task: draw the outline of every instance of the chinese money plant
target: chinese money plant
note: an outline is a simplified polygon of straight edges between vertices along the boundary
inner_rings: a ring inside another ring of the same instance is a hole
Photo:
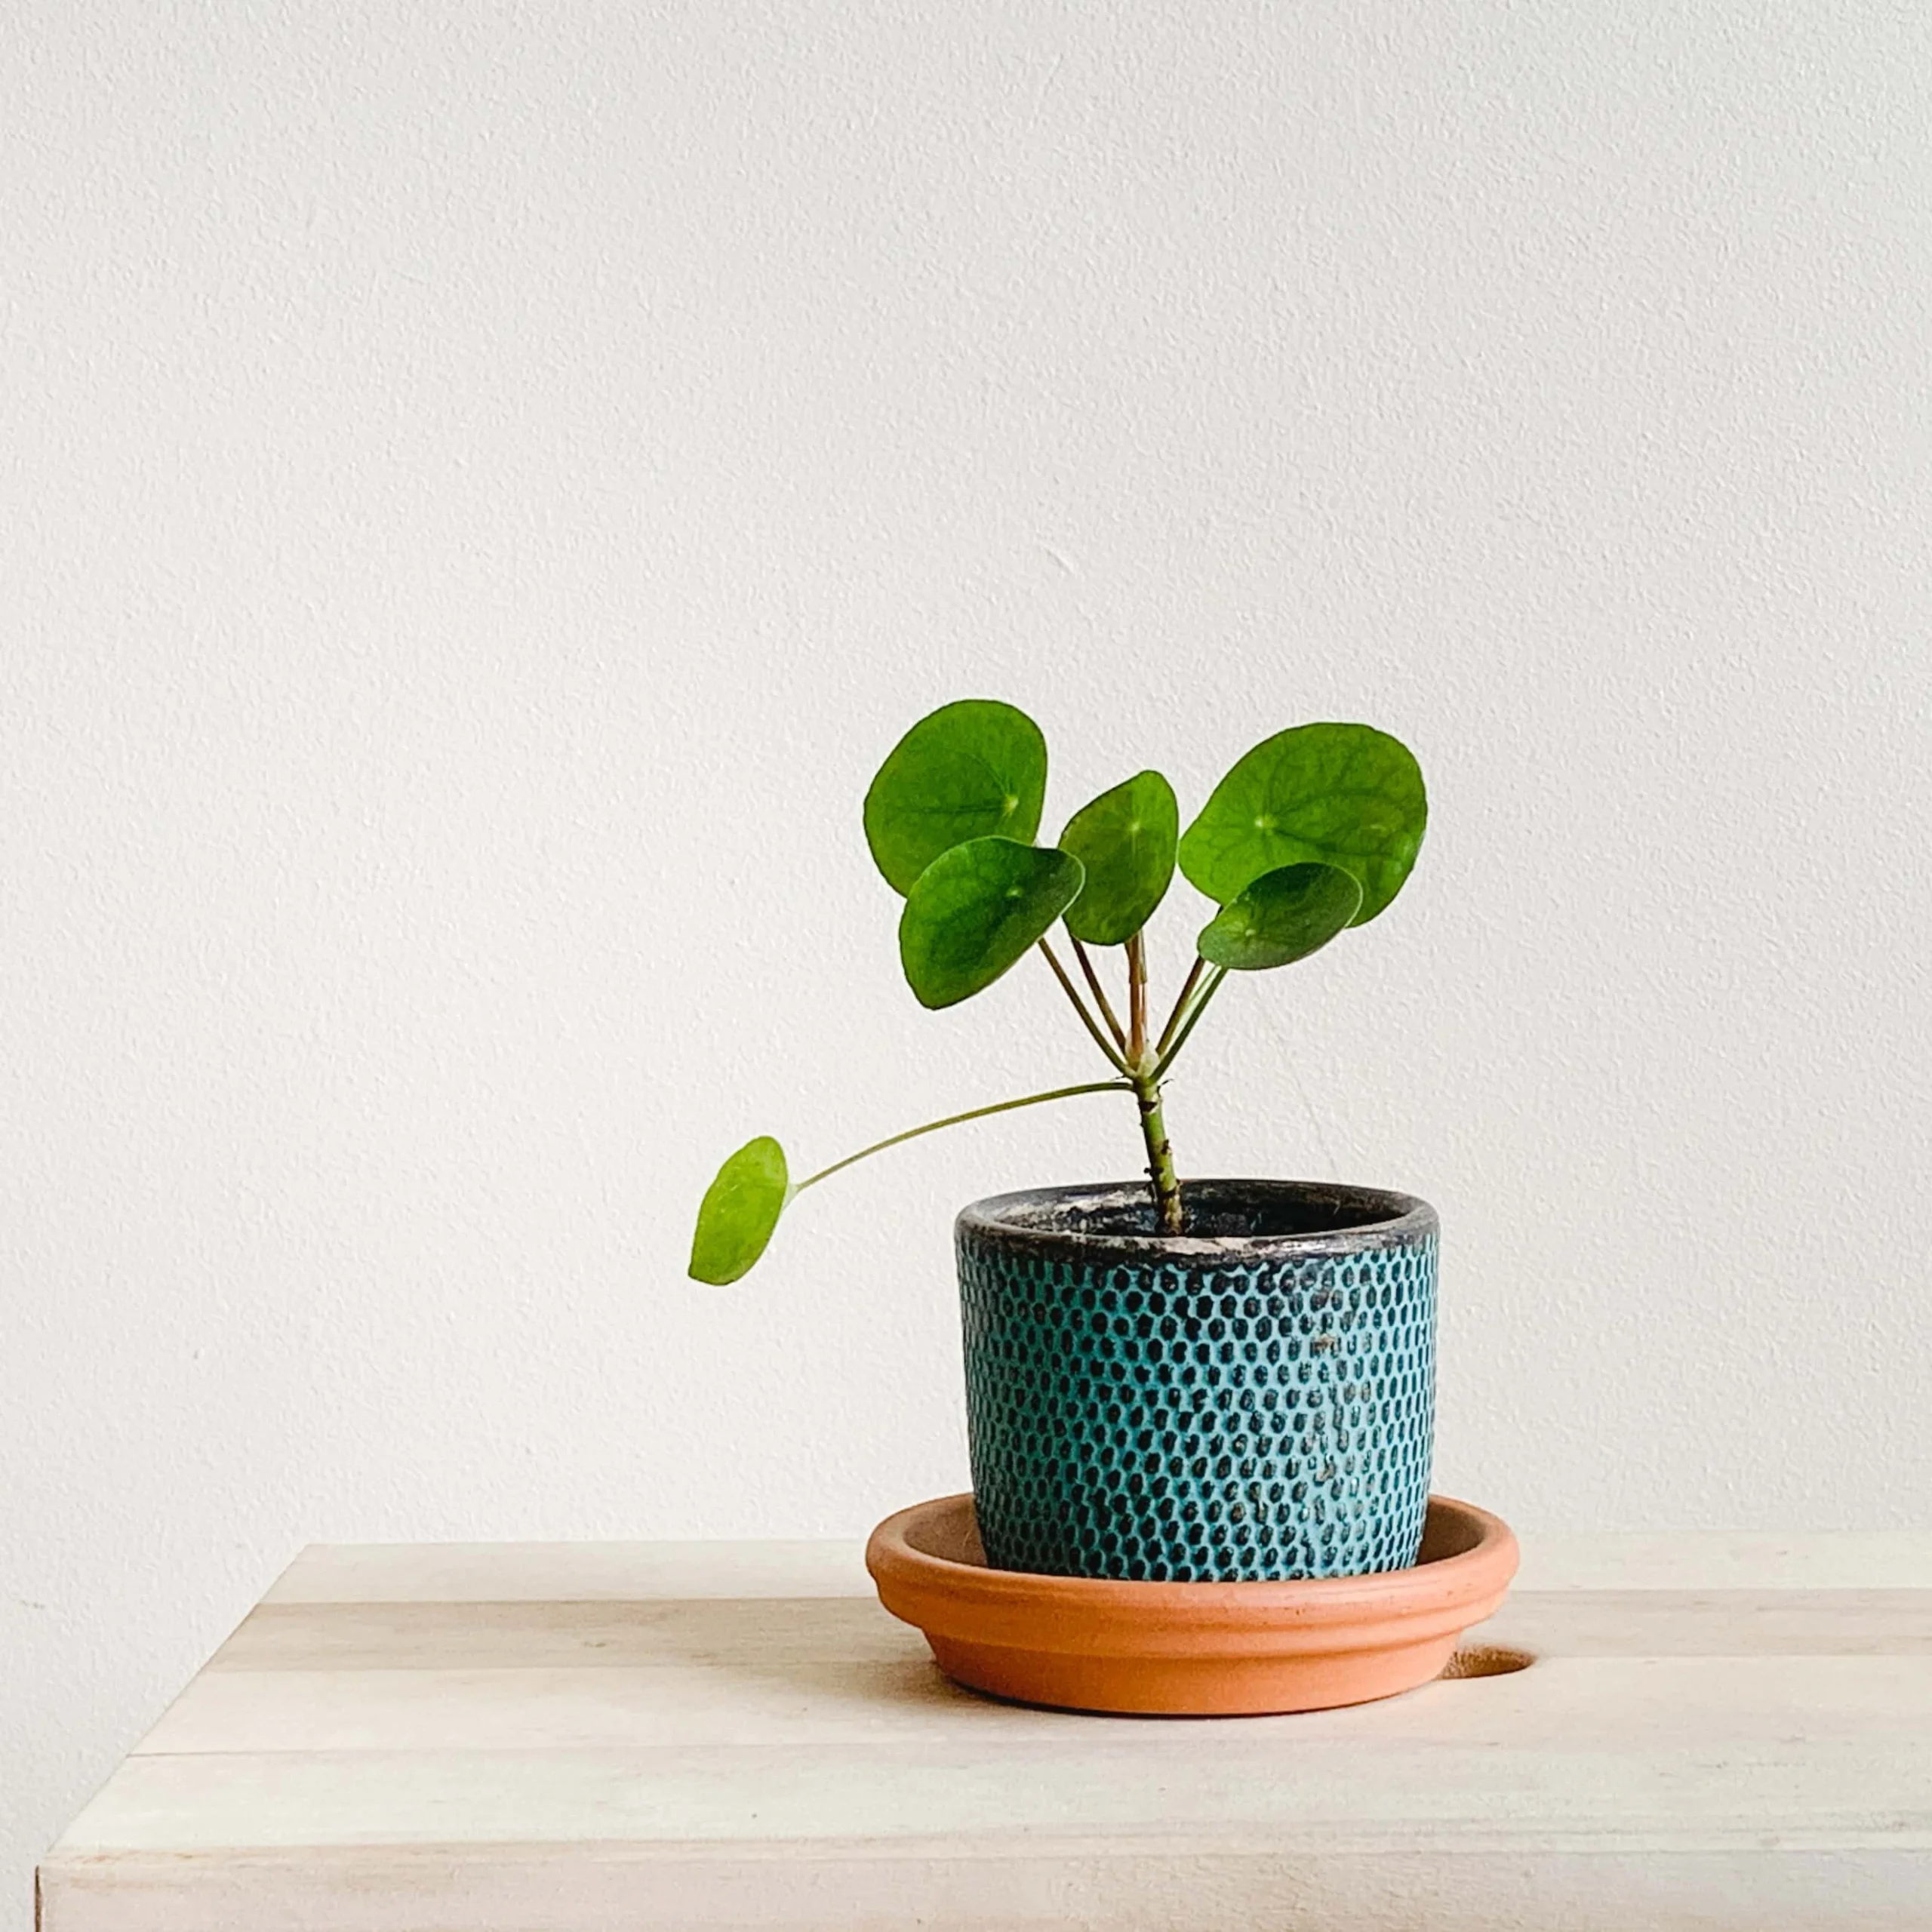
[[[778,1140],[755,1138],[730,1156],[703,1198],[689,1266],[695,1279],[723,1284],[742,1277],[762,1254],[781,1214],[795,1195],[858,1161],[919,1135],[1011,1109],[1096,1092],[1131,1095],[1145,1149],[1152,1226],[1171,1235],[1186,1232],[1186,1210],[1162,1107],[1165,1081],[1229,973],[1269,971],[1302,960],[1386,910],[1413,869],[1426,828],[1426,795],[1417,760],[1398,740],[1363,724],[1309,723],[1271,735],[1235,763],[1183,832],[1174,789],[1158,771],[1143,771],[1081,807],[1051,844],[1038,843],[1048,774],[1045,740],[1032,720],[1004,703],[973,699],[946,705],[912,726],[881,765],[863,801],[863,830],[880,873],[902,900],[897,943],[906,981],[921,1005],[938,1010],[971,998],[1037,952],[1109,1071],[1106,1077],[998,1102],[906,1130],[795,1182]],[[1176,869],[1216,908],[1198,933],[1192,962],[1157,1021],[1143,931],[1168,894]]]

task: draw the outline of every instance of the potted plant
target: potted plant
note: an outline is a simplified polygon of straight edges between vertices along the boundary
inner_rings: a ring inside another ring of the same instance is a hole
[[[1335,1578],[1414,1565],[1427,1512],[1433,1417],[1436,1216],[1425,1202],[1388,1190],[1281,1180],[1183,1180],[1165,1119],[1166,1084],[1229,977],[1288,967],[1380,917],[1414,867],[1427,817],[1417,761],[1397,739],[1362,724],[1309,723],[1271,735],[1237,760],[1183,832],[1174,788],[1155,771],[1141,771],[1078,809],[1052,844],[1039,843],[1048,758],[1038,727],[1008,704],[973,700],[948,705],[916,723],[888,756],[864,799],[865,836],[885,882],[902,897],[897,938],[906,981],[922,1005],[941,1009],[971,997],[1037,952],[1106,1068],[1105,1076],[1001,1101],[909,1129],[795,1181],[780,1143],[761,1136],[731,1155],[703,1199],[689,1267],[700,1281],[734,1282],[756,1263],[791,1201],[851,1163],[943,1127],[1081,1094],[1118,1094],[1136,1110],[1146,1179],[1011,1193],[967,1207],[956,1223],[974,1496],[986,1563],[998,1571],[1154,1584]],[[1192,964],[1170,1000],[1155,1001],[1143,935],[1178,871],[1209,903]]]

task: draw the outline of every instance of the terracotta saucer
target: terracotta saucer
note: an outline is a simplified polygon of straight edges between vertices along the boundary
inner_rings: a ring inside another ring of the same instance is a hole
[[[986,1564],[969,1494],[924,1503],[890,1517],[872,1532],[866,1558],[884,1607],[924,1633],[940,1669],[960,1684],[1004,1698],[1075,1710],[1179,1715],[1275,1713],[1326,1708],[1389,1697],[1441,1675],[1463,1631],[1496,1611],[1518,1566],[1516,1539],[1500,1518],[1463,1502],[1432,1497],[1418,1564],[1401,1571],[1306,1581],[1169,1583],[1091,1580],[992,1570]]]

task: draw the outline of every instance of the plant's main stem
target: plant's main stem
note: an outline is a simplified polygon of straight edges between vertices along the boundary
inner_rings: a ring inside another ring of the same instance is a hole
[[[1184,1232],[1184,1215],[1179,1184],[1164,1118],[1160,1052],[1150,1038],[1148,1017],[1146,960],[1142,936],[1137,932],[1124,943],[1128,985],[1128,1024],[1125,1054],[1128,1073],[1135,1097],[1147,1159],[1147,1171],[1158,1227],[1164,1234],[1180,1235]]]
[[[1086,1094],[1140,1090],[1137,1084],[1123,1078],[1078,1084],[987,1105],[910,1128],[866,1147],[834,1163],[793,1185],[793,1195],[858,1161],[910,1140],[944,1128],[1024,1107]]]
[[[1137,1072],[1132,1083],[1140,1116],[1140,1127],[1148,1157],[1148,1173],[1161,1231],[1170,1235],[1185,1232],[1183,1205],[1171,1149],[1164,1120],[1161,1090],[1149,1072]]]
[[[1092,1012],[1044,937],[1037,944],[1090,1037],[1122,1078],[1064,1089],[974,1111],[914,1129],[865,1150],[798,1184],[802,1188],[869,1154],[923,1133],[1017,1106],[1087,1091],[1130,1091],[1135,1095],[1157,1225],[1162,1233],[1176,1236],[1186,1232],[1183,1204],[1163,1112],[1162,1080],[1225,973],[1220,971],[1191,1001],[1206,962],[1196,958],[1169,1018],[1156,1040],[1149,1023],[1146,961],[1143,937],[1137,932],[1124,943],[1128,991],[1127,1025],[1124,1029],[1107,998],[1084,945],[1075,937],[1075,954],[1101,1017]]]

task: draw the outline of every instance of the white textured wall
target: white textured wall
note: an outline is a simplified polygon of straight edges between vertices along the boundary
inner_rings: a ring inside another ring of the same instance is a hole
[[[17,1924],[31,1859],[295,1547],[308,1539],[857,1534],[891,1506],[964,1481],[947,1223],[974,1194],[1133,1168],[1130,1110],[1102,1100],[924,1144],[813,1195],[748,1284],[705,1293],[681,1278],[689,1214],[715,1159],[768,1128],[812,1164],[924,1115],[1084,1075],[1088,1057],[1038,972],[940,1017],[905,992],[857,810],[873,764],[915,715],[952,695],[1004,695],[1039,716],[1057,755],[1049,821],[1144,761],[1168,769],[1189,804],[1263,731],[1312,717],[1364,717],[1411,741],[1432,779],[1435,824],[1412,886],[1386,918],[1303,968],[1225,995],[1171,1109],[1184,1168],[1337,1174],[1425,1192],[1446,1223],[1440,1481],[1537,1525],[1909,1525],[1932,1484],[1926,1220],[1932,486],[1932,30],[1894,4],[1046,5],[152,5],[150,0],[14,0],[0,24],[0,1864]],[[1197,909],[1183,888],[1165,924],[1168,965]]]

